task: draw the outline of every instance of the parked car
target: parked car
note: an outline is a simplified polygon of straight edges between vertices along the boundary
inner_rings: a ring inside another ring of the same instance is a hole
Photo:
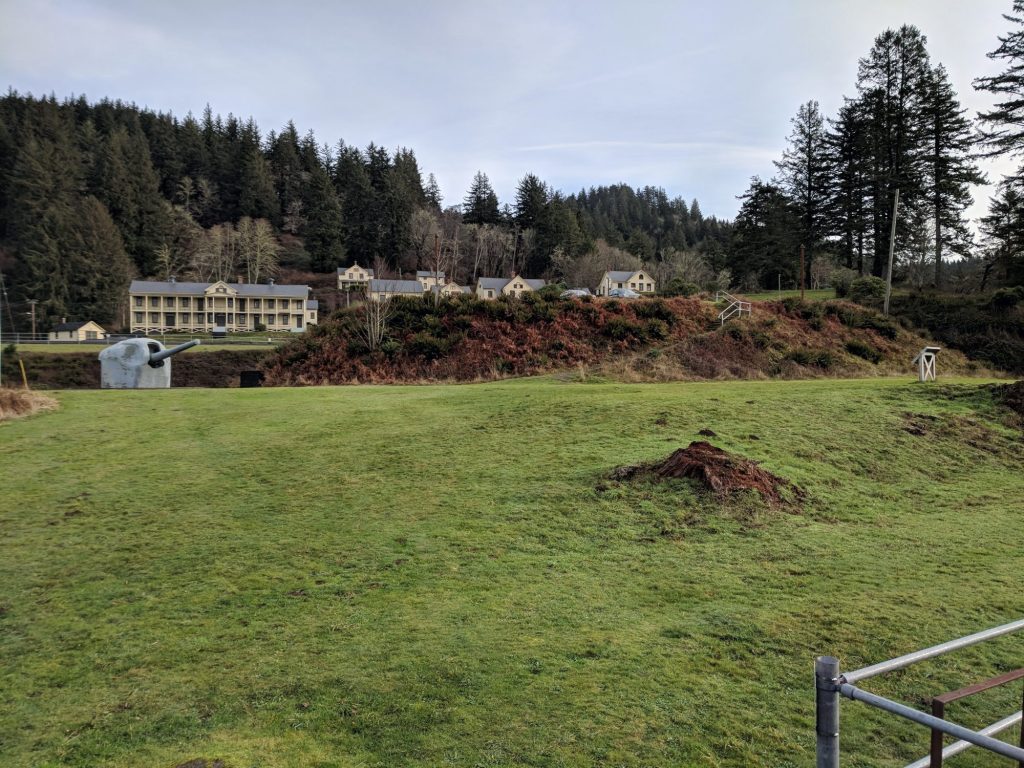
[[[615,298],[634,299],[641,298],[641,295],[633,289],[625,288],[616,288],[611,290],[607,293],[609,298]]]
[[[592,295],[588,288],[575,288],[571,289],[567,289],[560,294],[560,298],[578,298],[587,297]]]

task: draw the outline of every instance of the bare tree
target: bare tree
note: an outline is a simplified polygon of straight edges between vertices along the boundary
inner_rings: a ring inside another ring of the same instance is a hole
[[[390,321],[395,312],[392,296],[385,291],[378,294],[376,299],[368,297],[367,301],[363,304],[360,331],[361,339],[365,341],[370,351],[376,351],[386,337]]]
[[[184,271],[188,263],[187,258],[179,251],[173,249],[165,243],[159,247],[155,253],[156,262],[158,266],[159,273],[165,281],[179,275]]]
[[[247,216],[239,220],[237,232],[238,248],[241,260],[246,270],[246,279],[251,283],[258,283],[261,277],[272,277],[278,273],[278,255],[280,248],[270,223],[264,219],[253,220]]]

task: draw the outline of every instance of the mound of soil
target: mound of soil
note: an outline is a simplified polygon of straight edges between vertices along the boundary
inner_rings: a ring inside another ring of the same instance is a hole
[[[660,462],[623,467],[614,470],[611,476],[614,480],[629,479],[643,475],[649,475],[661,478],[683,478],[694,479],[707,489],[719,495],[724,496],[746,490],[754,490],[770,503],[780,504],[784,502],[784,491],[799,495],[799,489],[790,482],[763,469],[754,461],[731,454],[704,441],[693,441],[687,448],[677,450]]]
[[[43,411],[53,410],[58,407],[57,401],[50,397],[27,390],[17,389],[0,389],[0,421],[22,417]]]
[[[1013,411],[1020,416],[1024,418],[1024,379],[1010,384],[999,386],[996,391],[996,397],[1003,405]]]

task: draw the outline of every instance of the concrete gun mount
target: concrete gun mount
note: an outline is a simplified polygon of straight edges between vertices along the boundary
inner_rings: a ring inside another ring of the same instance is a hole
[[[101,388],[129,389],[146,388],[169,388],[171,384],[171,356],[199,344],[200,340],[192,340],[171,348],[165,348],[161,342],[147,338],[123,340],[101,351],[99,357],[101,368]]]

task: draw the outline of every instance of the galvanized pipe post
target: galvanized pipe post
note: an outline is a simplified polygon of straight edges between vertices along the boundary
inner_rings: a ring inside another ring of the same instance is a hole
[[[839,768],[840,693],[836,681],[839,676],[839,659],[831,656],[816,657],[815,664],[816,709],[816,768]]]

